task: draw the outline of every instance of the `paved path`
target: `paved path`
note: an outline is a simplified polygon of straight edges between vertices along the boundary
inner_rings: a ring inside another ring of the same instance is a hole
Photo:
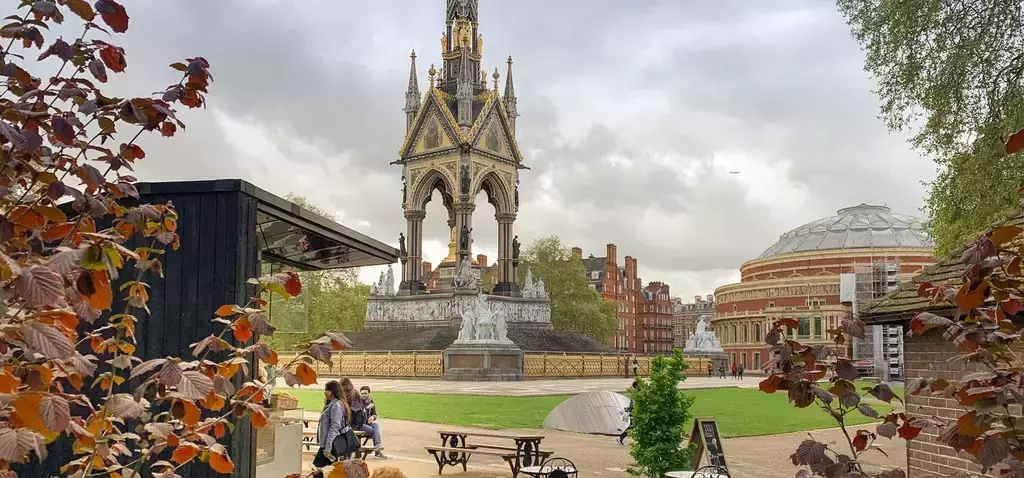
[[[626,390],[632,384],[633,378],[554,379],[548,380],[531,380],[516,382],[456,382],[436,380],[373,378],[358,377],[353,379],[357,387],[368,385],[374,391],[441,394],[517,396],[568,395],[596,391],[607,391],[620,392]],[[680,384],[680,389],[691,389],[725,387],[739,387],[756,388],[762,377],[746,377],[742,380],[729,378],[723,379],[705,376],[690,376]],[[322,388],[327,381],[337,379],[330,377],[323,377],[314,385],[305,388]],[[283,391],[286,386],[280,378],[276,386]]]
[[[509,430],[506,432],[538,433],[546,435],[541,447],[554,451],[555,455],[570,459],[582,470],[579,477],[627,478],[626,470],[632,461],[627,446],[619,446],[613,437],[577,434],[550,430]],[[794,476],[796,469],[788,459],[800,442],[808,437],[808,431],[778,435],[729,439],[724,440],[724,448],[733,478],[788,478]],[[373,459],[368,460],[369,467],[394,466],[400,469],[410,478],[436,476],[437,468],[433,458],[423,450],[425,445],[440,444],[437,432],[440,428],[473,429],[415,422],[382,419],[385,451],[391,459],[385,461]],[[448,467],[444,469],[444,476],[460,478],[474,478],[511,477],[507,466],[500,459],[481,456],[471,458],[468,472]],[[863,455],[870,471],[883,466],[887,468],[907,466],[905,441],[881,439],[878,444],[890,457],[874,452]],[[818,441],[843,443],[842,433],[837,429],[810,432]]]

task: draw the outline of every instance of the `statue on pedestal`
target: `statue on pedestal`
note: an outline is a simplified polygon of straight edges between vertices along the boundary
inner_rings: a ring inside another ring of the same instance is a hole
[[[454,280],[456,288],[461,289],[473,289],[478,288],[479,284],[476,276],[470,265],[468,257],[463,256],[459,259],[459,263],[456,269],[456,274]]]
[[[470,175],[470,169],[469,165],[463,164],[461,168],[461,193],[466,195],[470,195],[470,184],[471,180]]]
[[[702,315],[698,319],[695,332],[690,335],[686,342],[684,352],[723,352],[719,339],[715,336],[714,332],[708,331],[708,327],[710,316],[706,315]]]
[[[380,274],[377,284],[376,285],[378,295],[386,295],[385,288],[385,281],[386,279],[384,270]]]
[[[404,233],[400,232],[399,236],[400,256],[404,261],[408,256],[406,248]]]
[[[388,295],[391,296],[395,295],[394,282],[394,275],[393,270],[391,264],[388,267],[385,284],[384,285],[384,295]]]
[[[470,244],[470,234],[472,231],[472,229],[467,227],[464,223],[461,230],[460,241],[460,247],[459,249],[460,253],[468,253]]]
[[[518,263],[520,256],[520,249],[521,245],[518,239],[517,235],[513,238],[512,245],[512,255],[513,263]]]

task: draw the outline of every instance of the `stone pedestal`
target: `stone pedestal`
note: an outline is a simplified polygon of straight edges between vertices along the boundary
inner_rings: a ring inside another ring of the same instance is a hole
[[[728,374],[730,370],[729,358],[728,353],[721,351],[713,351],[691,350],[684,349],[683,353],[686,358],[699,358],[712,361],[713,373],[717,376],[720,367],[724,366]],[[694,375],[699,375],[706,374],[706,368],[698,371],[689,371],[689,374]]]
[[[524,380],[524,356],[522,350],[514,344],[494,342],[496,343],[475,343],[453,344],[444,350],[444,370],[442,379],[456,381],[519,381]]]
[[[425,292],[426,290],[425,284],[421,281],[417,280],[408,280],[400,283],[397,295],[401,296],[414,295]]]
[[[492,294],[497,295],[511,297],[517,297],[521,295],[521,293],[518,284],[514,282],[500,282],[495,285]]]

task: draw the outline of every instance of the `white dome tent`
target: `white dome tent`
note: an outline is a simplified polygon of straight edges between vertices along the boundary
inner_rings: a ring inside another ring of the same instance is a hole
[[[607,391],[596,391],[579,394],[568,399],[556,406],[549,414],[543,423],[543,428],[579,433],[606,435],[618,435],[629,426],[629,416],[625,409],[630,405],[630,399],[620,394]]]

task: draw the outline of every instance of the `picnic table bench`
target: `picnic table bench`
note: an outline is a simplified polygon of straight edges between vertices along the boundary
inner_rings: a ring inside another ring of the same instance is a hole
[[[360,431],[354,431],[355,435],[360,441],[360,449],[354,453],[355,456],[365,461],[369,454],[375,451],[376,447],[366,445],[373,438],[370,434]],[[302,445],[303,453],[316,453],[319,447],[316,441],[316,429],[305,428],[303,431]]]
[[[513,477],[517,477],[522,468],[543,462],[553,452],[540,450],[540,443],[545,436],[539,435],[531,435],[509,434],[493,432],[474,432],[447,430],[438,431],[441,439],[441,446],[425,446],[426,451],[433,455],[438,466],[438,475],[442,474],[444,466],[450,466],[461,465],[466,472],[469,458],[474,454],[499,457],[503,459],[510,467]],[[481,443],[470,443],[466,440],[470,437],[511,440],[515,446],[500,445]]]

